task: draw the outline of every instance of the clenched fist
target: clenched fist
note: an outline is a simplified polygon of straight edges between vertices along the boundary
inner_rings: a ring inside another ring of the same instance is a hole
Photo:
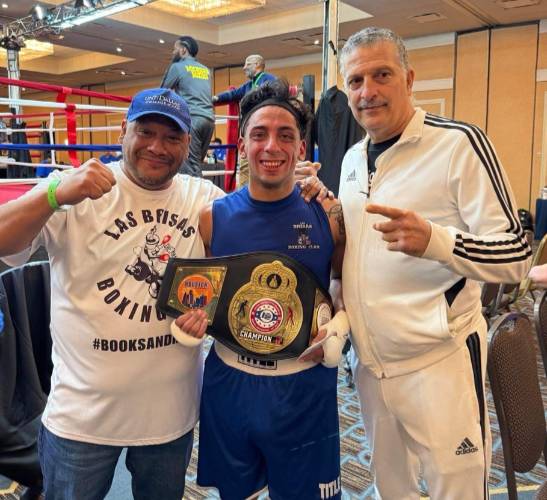
[[[57,201],[59,205],[75,205],[88,198],[93,199],[98,199],[110,191],[116,183],[113,172],[97,159],[93,158],[86,162],[80,167],[72,171],[69,175],[63,176],[62,181],[58,186],[55,193]]]

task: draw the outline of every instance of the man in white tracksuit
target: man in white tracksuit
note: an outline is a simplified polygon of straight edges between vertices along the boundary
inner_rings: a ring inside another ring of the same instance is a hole
[[[531,253],[518,219],[511,189],[491,143],[478,127],[428,114],[411,104],[413,76],[402,40],[390,30],[367,28],[351,36],[341,52],[341,70],[353,115],[369,136],[348,150],[342,166],[340,193],[348,237],[342,279],[345,304],[350,319],[353,345],[357,355],[355,374],[367,434],[372,450],[372,460],[377,496],[385,500],[419,499],[418,478],[421,467],[432,500],[470,500],[486,498],[491,442],[484,396],[486,360],[486,324],[481,314],[479,282],[518,282],[527,274]]]

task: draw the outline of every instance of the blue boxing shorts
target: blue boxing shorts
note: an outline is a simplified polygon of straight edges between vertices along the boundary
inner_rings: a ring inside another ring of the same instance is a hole
[[[271,500],[336,499],[341,499],[340,466],[340,443],[337,400],[337,369],[315,364],[295,373],[275,375],[271,372],[286,362],[299,363],[292,359],[263,365],[270,375],[258,375],[256,367],[250,373],[243,362],[240,367],[228,365],[221,359],[213,345],[206,360],[200,412],[199,447],[197,483],[201,486],[218,488],[222,500],[241,500],[259,492],[267,485]],[[243,358],[230,351],[236,360]],[[227,349],[219,346],[219,353]]]

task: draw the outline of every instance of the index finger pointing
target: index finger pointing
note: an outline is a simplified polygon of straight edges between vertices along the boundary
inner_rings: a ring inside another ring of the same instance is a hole
[[[377,214],[383,215],[391,219],[396,219],[403,216],[405,212],[404,210],[397,208],[371,203],[366,206],[366,210],[368,213]]]

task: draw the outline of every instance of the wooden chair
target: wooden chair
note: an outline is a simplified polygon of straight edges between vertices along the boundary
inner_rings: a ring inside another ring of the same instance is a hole
[[[543,453],[545,458],[547,454],[547,443],[546,422],[537,371],[536,358],[533,338],[532,325],[527,316],[521,313],[508,313],[499,317],[492,325],[489,332],[490,339],[488,365],[488,373],[500,429],[502,441],[509,500],[517,500],[518,496],[516,487],[515,472],[527,472],[533,469]]]

